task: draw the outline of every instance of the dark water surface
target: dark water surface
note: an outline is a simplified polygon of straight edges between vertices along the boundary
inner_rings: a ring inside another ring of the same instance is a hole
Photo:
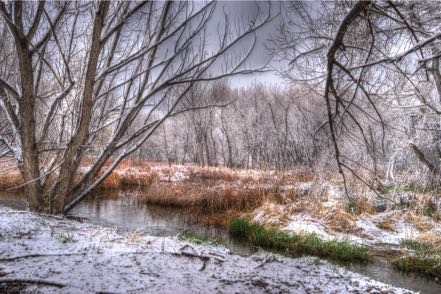
[[[216,240],[231,250],[232,254],[249,255],[257,251],[247,243],[230,238],[227,229],[201,224],[195,220],[195,216],[188,210],[141,203],[139,196],[143,191],[135,190],[121,190],[119,191],[99,191],[90,196],[73,209],[70,215],[76,217],[85,218],[87,222],[107,226],[115,226],[124,230],[141,230],[149,234],[157,236],[171,236],[182,235],[195,236],[212,240]],[[385,260],[377,260],[366,265],[355,264],[346,267],[350,270],[363,274],[376,280],[390,284],[394,286],[410,289],[421,293],[436,294],[441,294],[441,285],[435,281],[413,274],[403,274],[393,269],[391,265]],[[14,193],[0,193],[0,205],[12,207],[16,209],[25,209],[26,205],[22,196]]]
[[[227,230],[218,227],[202,224],[196,221],[196,215],[192,214],[188,209],[176,208],[142,203],[138,197],[140,191],[134,190],[121,191],[115,195],[105,191],[100,191],[91,197],[80,203],[72,210],[71,215],[77,217],[86,218],[93,223],[103,225],[112,225],[125,230],[141,230],[151,235],[158,236],[175,236],[180,235],[195,236],[211,240],[216,240],[231,250],[232,253],[243,255],[248,255],[255,251],[249,246],[230,237]]]

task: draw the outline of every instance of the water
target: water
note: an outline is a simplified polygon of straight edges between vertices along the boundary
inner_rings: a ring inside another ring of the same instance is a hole
[[[174,236],[182,234],[200,237],[218,241],[231,250],[233,254],[248,255],[257,251],[246,242],[231,239],[226,229],[199,223],[195,220],[195,215],[184,209],[180,209],[147,204],[142,203],[139,199],[140,190],[121,190],[119,191],[100,191],[90,196],[71,211],[71,216],[87,219],[88,222],[106,226],[115,226],[124,230],[141,230],[149,234],[159,236]],[[378,259],[366,265],[355,264],[347,266],[349,270],[360,273],[371,278],[399,287],[410,289],[421,293],[436,294],[441,293],[441,284],[414,274],[403,274],[393,269],[386,260]],[[20,195],[8,193],[9,194],[0,194],[0,204],[19,209],[25,209],[24,199]]]
[[[390,284],[394,286],[408,289],[422,293],[435,294],[441,294],[441,285],[433,280],[425,278],[415,274],[405,274],[393,269],[392,265],[383,259],[376,259],[375,261],[366,265],[357,264],[353,264],[347,267],[351,271],[359,273],[369,277],[375,280]]]
[[[141,203],[137,197],[140,192],[135,190],[126,190],[115,193],[116,192],[101,191],[78,204],[72,211],[71,215],[77,217],[86,218],[91,222],[96,224],[116,226],[124,230],[141,230],[151,235],[158,236],[169,236],[184,235],[195,236],[206,239],[215,240],[229,248],[232,253],[242,255],[248,255],[256,251],[256,250],[240,241],[230,238],[227,230],[215,226],[205,225],[200,223],[195,220],[196,215],[193,214],[188,210]]]

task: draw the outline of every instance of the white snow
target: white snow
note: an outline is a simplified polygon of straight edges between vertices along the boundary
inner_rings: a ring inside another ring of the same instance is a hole
[[[87,293],[100,291],[126,293],[249,293],[413,293],[403,289],[395,288],[314,258],[291,259],[262,252],[249,257],[243,257],[230,254],[228,250],[222,247],[191,245],[175,238],[154,237],[135,232],[123,233],[114,228],[106,228],[64,219],[0,207],[0,279],[23,278],[44,280],[66,284],[62,289],[51,286],[40,286],[32,285],[27,288],[27,292],[38,291],[46,293]]]
[[[330,239],[332,238],[330,234],[326,232],[325,227],[321,224],[317,222],[305,220],[300,220],[298,221],[291,222],[286,225],[286,226],[282,228],[282,230],[294,232],[299,233],[312,234],[312,233],[316,234],[322,238],[325,239]]]
[[[384,217],[386,213],[373,216],[369,215],[361,216],[354,224],[356,229],[348,233],[334,231],[330,228],[318,220],[314,220],[308,216],[303,215],[295,216],[291,216],[291,220],[285,225],[281,229],[288,232],[297,233],[313,233],[327,240],[333,239],[350,241],[356,243],[371,246],[380,246],[384,245],[399,246],[402,241],[406,239],[417,239],[422,233],[413,225],[403,221],[396,221],[394,230],[388,230],[382,229],[377,226],[376,221]]]
[[[183,181],[189,179],[189,176],[184,173],[185,172],[181,170],[177,170],[170,178],[170,181],[175,182]]]

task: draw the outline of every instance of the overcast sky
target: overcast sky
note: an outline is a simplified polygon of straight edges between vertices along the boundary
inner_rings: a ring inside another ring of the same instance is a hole
[[[278,2],[269,2],[243,1],[224,1],[218,3],[217,10],[214,17],[220,20],[222,19],[223,9],[231,19],[237,22],[247,22],[255,17],[258,12],[259,6],[261,15],[267,15],[271,8],[271,15],[276,16],[280,10],[280,6]],[[280,22],[280,18],[275,18],[274,20],[259,30],[257,35],[258,41],[252,57],[251,56],[250,63],[257,65],[263,65],[271,60],[271,51],[266,47],[271,47],[270,39],[274,38],[277,33],[277,28]],[[245,86],[255,81],[263,83],[267,83],[280,85],[284,83],[282,79],[278,77],[275,72],[268,72],[244,76],[236,76],[231,79],[231,85],[236,87]],[[276,67],[276,63],[274,62],[269,65],[271,67]]]

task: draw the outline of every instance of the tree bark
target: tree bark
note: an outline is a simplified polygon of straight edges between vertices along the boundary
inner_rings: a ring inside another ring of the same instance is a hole
[[[22,2],[15,2],[15,16],[14,14],[15,25],[18,29],[14,30],[15,45],[18,59],[20,75],[20,79],[22,94],[18,102],[19,106],[20,120],[20,130],[23,167],[22,173],[24,178],[25,186],[25,192],[28,198],[30,208],[35,211],[45,211],[44,197],[43,197],[39,180],[35,180],[40,178],[38,151],[36,143],[35,101],[33,67],[32,62],[32,56],[26,38],[23,33],[22,6]]]
[[[55,202],[53,207],[51,207],[51,213],[63,213],[65,204],[69,198],[69,193],[73,185],[74,178],[70,173],[77,170],[79,165],[79,160],[78,156],[83,149],[82,145],[85,143],[89,135],[90,125],[93,110],[94,100],[94,89],[96,72],[102,45],[101,40],[101,34],[103,30],[106,16],[110,4],[107,0],[99,3],[99,8],[96,13],[93,30],[87,69],[85,77],[85,82],[81,110],[81,115],[76,132],[69,143],[65,152],[63,165],[61,165],[60,172],[57,183],[49,195],[51,200]]]

